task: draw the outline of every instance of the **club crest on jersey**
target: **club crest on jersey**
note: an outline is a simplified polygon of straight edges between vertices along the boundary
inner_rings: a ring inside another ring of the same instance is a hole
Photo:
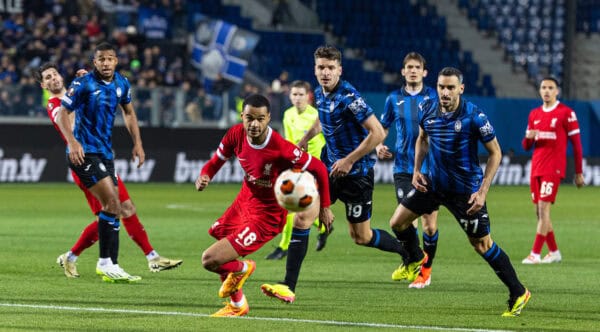
[[[359,98],[355,100],[347,107],[355,114],[357,114],[361,109],[365,109],[367,107],[365,101],[362,99],[364,98]]]
[[[460,132],[462,127],[462,122],[459,120],[458,120],[455,122],[454,129],[456,132]]]
[[[73,96],[75,92],[75,90],[72,86],[68,91],[67,94],[69,97]]]
[[[487,136],[492,134],[494,130],[490,122],[488,121],[486,121],[486,122],[483,126],[479,128],[480,134],[483,136]]]
[[[118,98],[120,98],[122,95],[122,89],[119,87],[117,87],[116,92]]]
[[[272,164],[270,163],[266,164],[265,164],[263,172],[264,175],[269,176],[271,174]]]
[[[49,102],[51,103],[48,103],[48,109],[52,109],[50,110],[54,109],[54,107],[53,103]]]

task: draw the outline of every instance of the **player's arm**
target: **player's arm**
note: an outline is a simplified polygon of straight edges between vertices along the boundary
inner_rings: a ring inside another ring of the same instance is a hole
[[[381,124],[375,116],[376,115],[371,115],[363,121],[362,125],[368,132],[368,134],[358,147],[351,152],[346,156],[336,161],[332,166],[331,175],[334,176],[346,176],[350,171],[354,163],[361,158],[372,151],[379,144],[384,140],[386,134]]]
[[[67,142],[69,153],[69,158],[71,162],[75,165],[79,165],[83,164],[84,160],[85,154],[81,145],[76,139],[73,134],[73,121],[74,113],[61,105],[55,117],[55,120],[63,136]]]
[[[378,158],[383,159],[388,159],[392,158],[393,154],[389,151],[389,147],[384,144],[382,142],[375,147]],[[390,130],[388,128],[384,128],[384,134],[386,138]]]
[[[571,111],[570,115],[567,122],[567,131],[568,137],[573,147],[573,153],[575,165],[575,175],[574,182],[577,188],[580,188],[585,185],[583,174],[583,158],[581,138],[580,131],[578,123],[575,112]]]
[[[528,124],[525,132],[525,136],[522,141],[522,146],[526,151],[530,149],[531,149],[534,144],[536,136],[538,132],[539,131],[534,129],[532,120],[530,115],[528,120]]]
[[[320,200],[319,222],[326,227],[328,233],[334,220],[334,215],[330,208],[331,203],[330,199],[329,178],[326,166],[318,159],[313,157],[306,153],[309,157],[308,163],[306,167],[307,171],[314,175],[317,181]]]
[[[502,154],[500,146],[496,138],[483,144],[486,150],[487,150],[489,155],[486,164],[486,166],[481,185],[478,191],[472,194],[468,203],[473,205],[467,210],[467,214],[471,215],[479,211],[485,203],[485,200],[493,179],[498,169],[502,158]]]
[[[419,127],[419,134],[416,140],[415,145],[415,159],[413,173],[412,185],[418,190],[422,192],[426,192],[427,179],[425,177],[421,172],[422,165],[425,158],[429,150],[429,142],[427,133],[423,129],[422,127]]]
[[[300,140],[297,145],[297,146],[306,151],[308,146],[308,142],[314,137],[322,131],[321,123],[318,117],[313,124],[307,131],[303,137]]]
[[[142,144],[141,136],[137,118],[136,114],[133,107],[132,103],[121,104],[125,125],[132,139],[133,143],[132,156],[132,160],[135,160],[136,156],[138,159],[138,163],[137,168],[141,167],[145,160],[145,153]]]

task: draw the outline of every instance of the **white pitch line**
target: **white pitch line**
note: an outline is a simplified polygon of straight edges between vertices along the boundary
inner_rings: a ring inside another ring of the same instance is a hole
[[[322,324],[340,326],[374,327],[379,328],[414,329],[425,330],[448,331],[475,332],[512,332],[508,330],[475,329],[469,328],[456,328],[433,326],[406,325],[360,322],[352,322],[328,320],[297,319],[287,318],[255,317],[247,317],[231,317],[235,319],[240,319],[264,321],[292,322],[297,323]],[[83,311],[92,312],[115,313],[178,316],[199,317],[211,317],[207,314],[184,312],[124,309],[95,308],[93,307],[72,307],[66,306],[44,305],[5,303],[0,303],[0,307],[26,308],[71,311]]]

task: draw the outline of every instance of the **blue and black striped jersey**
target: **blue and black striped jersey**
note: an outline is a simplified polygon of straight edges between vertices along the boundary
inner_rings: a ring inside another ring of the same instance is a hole
[[[69,112],[76,111],[74,130],[74,136],[81,145],[85,153],[93,153],[98,154],[107,159],[113,159],[112,144],[112,131],[117,110],[119,105],[125,105],[131,102],[131,93],[130,84],[126,78],[116,72],[111,82],[104,82],[95,72],[91,72],[74,80],[60,102]]]
[[[320,86],[315,89],[315,99],[323,134],[326,140],[326,144],[322,151],[321,158],[330,172],[333,165],[336,161],[345,157],[358,147],[368,134],[368,132],[361,124],[374,113],[372,109],[364,100],[356,89],[346,81],[341,80],[333,92],[325,94]],[[366,175],[375,163],[375,159],[368,154],[353,164],[352,168],[348,175]]]
[[[486,143],[496,138],[494,129],[481,109],[472,103],[462,99],[457,110],[450,113],[443,113],[440,109],[438,99],[425,101],[420,105],[419,124],[429,137],[429,168],[433,189],[437,191],[453,193],[468,194],[476,192],[481,185],[483,174],[478,158],[478,142]]]
[[[418,118],[419,104],[426,100],[433,99],[437,99],[437,92],[432,88],[424,86],[422,90],[414,96],[406,92],[405,88],[400,89],[393,92],[388,96],[385,103],[384,110],[380,118],[383,127],[387,129],[395,123],[396,134],[394,170],[394,173],[413,173],[414,169],[415,143],[419,133],[419,125]],[[427,160],[425,160],[421,168],[421,172],[425,174],[428,173],[428,169]]]

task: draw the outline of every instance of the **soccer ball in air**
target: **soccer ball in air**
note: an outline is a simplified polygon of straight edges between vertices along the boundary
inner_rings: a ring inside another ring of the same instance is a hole
[[[277,201],[280,206],[292,212],[300,212],[309,208],[318,199],[318,195],[317,185],[314,176],[309,172],[296,169],[289,169],[282,172],[278,177],[276,181],[274,190]]]

